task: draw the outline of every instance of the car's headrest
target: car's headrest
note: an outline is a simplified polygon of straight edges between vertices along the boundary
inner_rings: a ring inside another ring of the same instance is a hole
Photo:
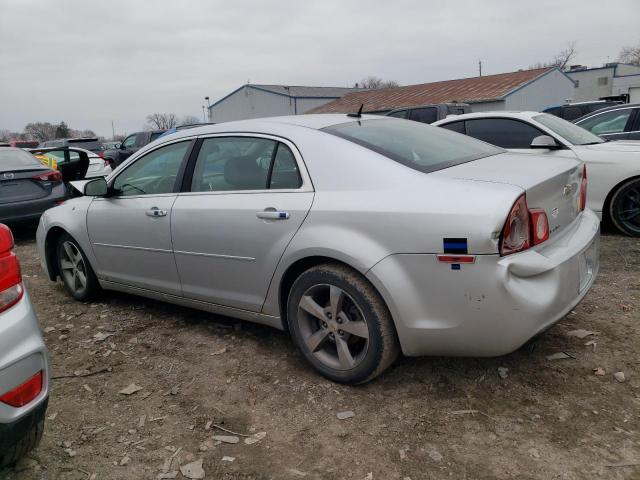
[[[266,172],[258,165],[255,156],[243,156],[231,158],[226,162],[224,169],[224,177],[226,183],[242,189],[266,189]]]

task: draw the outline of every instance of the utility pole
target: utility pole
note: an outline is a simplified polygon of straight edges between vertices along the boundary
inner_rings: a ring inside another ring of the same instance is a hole
[[[206,109],[205,105],[202,105],[203,115],[203,122],[206,123]]]
[[[205,97],[204,97],[207,103],[207,117],[209,117],[209,122],[210,120],[210,98],[211,97],[207,96]],[[205,122],[206,124],[206,119]]]
[[[115,140],[115,133],[114,124],[113,120],[111,121],[112,125],[112,140]]]
[[[481,60],[478,61],[479,71],[479,75],[481,78],[482,74],[482,64]]]

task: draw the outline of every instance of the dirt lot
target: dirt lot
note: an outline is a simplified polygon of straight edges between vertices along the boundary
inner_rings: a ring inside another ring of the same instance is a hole
[[[402,359],[386,374],[370,384],[355,388],[329,383],[308,369],[284,332],[122,294],[106,294],[101,303],[84,304],[71,301],[60,284],[51,284],[41,275],[32,230],[17,232],[19,258],[49,347],[54,376],[65,376],[54,381],[42,446],[14,470],[0,473],[6,479],[153,479],[164,472],[181,479],[180,466],[202,459],[207,479],[475,479],[538,478],[551,479],[640,478],[640,241],[612,235],[603,235],[600,277],[583,303],[539,340],[533,354],[522,350],[497,359],[428,358]],[[237,444],[215,442],[212,435],[229,435],[215,426],[253,437],[240,437]],[[133,382],[143,388],[130,396],[117,393]],[[597,332],[582,339],[567,334],[579,328]],[[356,416],[341,421],[335,414],[349,410]],[[549,360],[547,356],[561,352],[569,354],[567,359]],[[612,374],[621,370],[627,380],[619,383]],[[596,367],[604,369],[604,376],[593,373]]]

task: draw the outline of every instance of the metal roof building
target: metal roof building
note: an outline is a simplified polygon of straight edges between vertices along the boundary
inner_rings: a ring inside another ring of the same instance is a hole
[[[558,68],[543,68],[491,75],[374,90],[369,90],[347,94],[341,98],[314,109],[312,113],[342,113],[355,112],[364,104],[363,111],[371,113],[383,113],[397,108],[417,106],[435,103],[462,102],[471,104],[472,111],[513,110],[530,110],[539,111],[549,106],[560,104],[573,97],[574,82]]]
[[[327,103],[340,98],[347,93],[360,91],[362,89],[334,87],[294,86],[278,85],[245,84],[211,105],[209,109],[209,121],[217,123],[221,122],[273,116],[302,114]]]

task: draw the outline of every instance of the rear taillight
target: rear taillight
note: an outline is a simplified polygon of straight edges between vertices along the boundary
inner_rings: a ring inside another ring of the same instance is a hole
[[[0,312],[6,310],[17,303],[22,298],[24,290],[22,284],[21,274],[19,262],[13,250],[14,243],[11,231],[6,225],[0,223]]]
[[[1,402],[13,407],[18,408],[22,407],[28,404],[38,396],[42,390],[43,384],[43,374],[41,370],[25,382],[12,390],[0,396],[0,402]]]
[[[500,243],[500,255],[507,255],[525,250],[532,246],[537,245],[545,241],[549,238],[549,225],[547,216],[544,210],[536,208],[532,209],[528,208],[525,195],[523,194],[515,202],[508,216],[502,231]]]
[[[578,211],[582,211],[586,208],[587,190],[587,172],[586,165],[583,165],[582,177],[580,191],[579,202],[578,207]]]
[[[523,193],[515,202],[508,216],[502,232],[500,244],[500,254],[504,256],[524,250],[531,246],[531,239],[530,214],[526,202],[526,198]]]
[[[543,242],[549,238],[549,225],[547,215],[543,209],[529,209],[531,220],[531,237],[532,245],[536,245]]]
[[[51,171],[42,173],[33,177],[32,178],[39,181],[48,182],[61,182],[63,179],[62,175],[59,171],[53,170]]]
[[[104,151],[98,151],[97,154],[100,158],[104,158]]]

